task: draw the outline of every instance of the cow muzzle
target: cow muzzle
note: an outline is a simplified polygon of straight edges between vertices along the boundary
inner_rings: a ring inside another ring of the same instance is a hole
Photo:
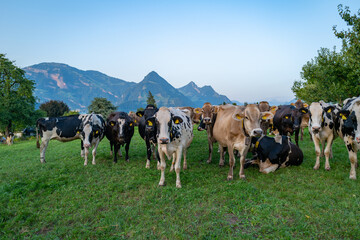
[[[263,133],[262,129],[259,128],[257,129],[252,130],[251,135],[252,136],[256,137],[260,137]]]
[[[314,133],[319,133],[320,129],[320,127],[318,126],[314,126],[313,125],[312,130]]]
[[[203,122],[206,124],[211,124],[211,118],[209,117],[207,117],[203,119]]]
[[[169,139],[167,138],[161,138],[160,140],[159,138],[160,144],[168,144],[169,143]]]

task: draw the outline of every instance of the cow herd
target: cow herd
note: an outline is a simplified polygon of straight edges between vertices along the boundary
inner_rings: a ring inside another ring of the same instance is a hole
[[[342,138],[346,146],[351,164],[350,179],[356,179],[357,152],[360,148],[360,97],[355,97],[344,100],[342,108],[339,104],[332,104],[321,101],[312,103],[308,105],[299,100],[293,105],[270,106],[265,100],[257,104],[249,104],[245,106],[227,105],[214,106],[209,103],[205,103],[202,108],[182,107],[177,108],[157,107],[149,104],[143,111],[133,112],[113,112],[105,119],[99,114],[84,114],[52,118],[40,118],[37,122],[37,145],[40,149],[40,162],[45,163],[45,152],[50,140],[55,139],[63,142],[81,139],[81,155],[84,159],[84,166],[88,163],[89,148],[93,147],[92,154],[92,164],[96,164],[95,160],[97,147],[105,135],[110,143],[110,150],[116,164],[118,155],[121,155],[120,147],[125,145],[125,160],[129,162],[129,152],[131,140],[134,134],[134,126],[138,126],[139,135],[145,140],[147,151],[146,168],[150,168],[150,159],[157,158],[157,168],[161,171],[160,186],[165,185],[165,178],[166,158],[172,159],[170,171],[176,171],[176,187],[181,188],[180,174],[181,162],[183,157],[183,169],[187,169],[187,151],[193,139],[193,127],[196,122],[199,131],[206,130],[208,139],[209,153],[207,163],[212,162],[213,144],[218,143],[220,155],[219,166],[224,166],[225,161],[224,156],[227,151],[229,158],[229,171],[226,179],[232,180],[236,157],[240,158],[240,166],[239,177],[245,179],[244,169],[252,165],[257,165],[260,172],[269,173],[283,167],[302,164],[303,154],[298,144],[300,132],[302,141],[304,127],[308,126],[310,136],[315,145],[316,159],[314,169],[320,169],[320,156],[325,155],[325,169],[330,170],[329,158],[332,157],[332,144],[336,136]],[[295,133],[295,144],[291,141],[290,136]],[[269,130],[275,137],[267,136]],[[249,152],[253,157],[246,159]],[[41,146],[38,142],[41,137]]]

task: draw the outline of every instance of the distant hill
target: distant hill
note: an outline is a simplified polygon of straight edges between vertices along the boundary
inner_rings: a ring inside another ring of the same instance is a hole
[[[233,102],[231,100],[224,95],[221,95],[216,92],[215,91],[211,86],[198,87],[192,80],[191,82],[184,86],[178,89],[182,94],[186,96],[199,107],[203,105],[206,102],[211,102],[209,103],[216,105],[221,104],[224,102],[229,103]]]
[[[214,104],[219,104],[223,102],[231,102],[226,96],[216,93],[211,86],[206,86],[199,88],[193,81],[181,88],[176,89],[163,78],[153,71],[146,75],[142,81],[138,83],[130,82],[120,79],[108,76],[98,71],[83,71],[65,64],[59,63],[41,63],[24,68],[26,75],[29,79],[35,80],[35,94],[38,98],[40,103],[50,100],[61,100],[68,104],[71,109],[83,112],[87,112],[87,107],[95,97],[105,97],[116,106],[118,106],[118,110],[127,112],[141,107],[145,107],[149,90],[153,94],[158,106],[186,106],[201,107],[205,101]]]

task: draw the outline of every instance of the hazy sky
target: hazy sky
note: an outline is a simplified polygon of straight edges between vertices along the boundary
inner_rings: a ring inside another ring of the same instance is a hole
[[[234,1],[198,1],[194,0],[138,1],[134,0],[122,1],[66,1],[0,0],[0,53],[3,53],[19,67],[24,67],[42,62],[55,62],[64,63],[82,70],[98,70],[108,75],[130,81],[139,82],[151,71],[155,71],[176,88],[181,87],[193,80],[198,86],[211,85],[219,93],[224,94],[232,100],[245,101],[276,100],[289,100],[293,98],[291,87],[294,81],[300,79],[300,72],[303,65],[317,55],[317,51],[322,47],[332,48],[336,45],[339,50],[342,43],[333,34],[332,26],[337,24],[339,29],[346,28],[338,13],[337,7],[340,3],[350,7],[353,14],[360,9],[360,1],[308,0]]]

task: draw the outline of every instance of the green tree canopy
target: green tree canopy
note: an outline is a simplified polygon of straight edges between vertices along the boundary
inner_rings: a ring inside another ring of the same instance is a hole
[[[0,128],[5,131],[6,136],[9,131],[13,131],[13,124],[18,125],[32,125],[34,120],[35,104],[35,97],[33,96],[34,84],[35,84],[33,80],[30,80],[25,77],[25,71],[15,66],[14,63],[5,57],[5,54],[0,54],[0,124]]]
[[[155,99],[151,92],[152,91],[149,91],[147,101],[147,105],[149,105],[150,104],[155,106],[156,107],[157,107]]]
[[[339,5],[338,10],[341,17],[347,24],[350,28],[348,30],[338,31],[335,25],[333,28],[335,36],[343,40],[342,43],[342,48],[340,52],[336,52],[336,49],[330,50],[326,48],[321,48],[318,52],[318,56],[317,56],[306,63],[302,68],[301,76],[302,80],[295,81],[292,87],[292,91],[295,93],[296,97],[307,102],[312,102],[322,100],[329,102],[335,102],[342,103],[343,100],[350,97],[357,96],[360,94],[360,10],[356,15],[351,15],[349,8]]]
[[[93,113],[102,114],[103,118],[107,118],[110,113],[115,111],[118,108],[115,106],[109,101],[105,98],[94,98],[94,99],[88,107],[88,111],[89,113]]]
[[[55,100],[51,100],[41,104],[39,108],[44,111],[46,112],[48,117],[58,117],[63,115],[64,113],[69,111],[70,110],[67,104],[62,101]]]

